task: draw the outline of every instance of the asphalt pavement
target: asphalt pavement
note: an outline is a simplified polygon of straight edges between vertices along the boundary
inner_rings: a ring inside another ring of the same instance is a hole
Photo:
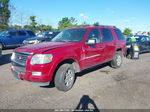
[[[66,92],[62,92],[58,90],[54,87],[41,87],[33,85],[30,83],[25,81],[21,81],[14,78],[10,70],[10,58],[12,50],[13,49],[3,50],[3,55],[0,61],[0,109],[150,109],[150,88],[149,90],[150,84],[150,53],[141,54],[139,60],[135,60],[125,59],[124,60],[122,67],[118,69],[114,69],[108,66],[108,64],[104,64],[84,71],[78,74],[77,73],[77,78],[73,87],[70,91]]]

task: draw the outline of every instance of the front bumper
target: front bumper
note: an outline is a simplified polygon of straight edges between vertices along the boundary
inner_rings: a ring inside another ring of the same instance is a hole
[[[45,86],[49,85],[50,81],[51,81],[50,77],[47,72],[45,72],[43,68],[38,68],[38,72],[40,72],[43,74],[40,76],[33,76],[32,73],[34,70],[33,71],[31,70],[32,71],[26,70],[26,66],[23,66],[17,63],[12,61],[11,70],[15,78],[20,79],[18,80],[23,80],[28,81],[40,86]],[[36,68],[35,72],[37,70]]]
[[[32,84],[40,86],[48,86],[50,83],[50,81],[46,82],[36,82],[38,81],[42,81],[42,78],[37,78],[39,79],[35,80],[35,77],[31,77],[29,78],[30,77],[25,77],[25,74],[22,74],[12,68],[14,67],[12,66],[11,70],[13,74],[14,77],[19,80],[24,80],[32,83]],[[29,81],[28,79],[29,79],[31,80]],[[26,79],[27,79],[27,80],[26,80]]]

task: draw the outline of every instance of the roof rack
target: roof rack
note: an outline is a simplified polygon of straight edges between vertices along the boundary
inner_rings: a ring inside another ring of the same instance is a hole
[[[110,25],[99,25],[96,27],[109,27],[118,28],[116,26]],[[87,26],[95,27],[97,26],[89,25]]]
[[[100,25],[98,26],[105,27],[111,27],[116,28],[116,26],[110,25]]]

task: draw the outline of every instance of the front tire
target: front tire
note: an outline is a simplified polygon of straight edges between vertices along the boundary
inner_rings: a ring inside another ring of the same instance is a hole
[[[117,51],[114,58],[111,62],[111,67],[116,68],[116,69],[121,67],[123,59],[122,51]]]
[[[54,79],[55,85],[56,88],[61,91],[67,91],[71,89],[74,83],[75,79],[75,71],[72,65],[73,64],[65,64],[61,65],[57,71]]]

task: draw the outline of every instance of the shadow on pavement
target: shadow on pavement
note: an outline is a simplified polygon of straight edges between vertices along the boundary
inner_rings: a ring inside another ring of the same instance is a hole
[[[76,108],[74,112],[83,111],[83,112],[88,111],[96,112],[100,112],[94,101],[87,95],[83,95],[85,96],[81,96],[83,97],[81,98],[79,103]],[[90,106],[90,107],[89,108],[89,106]]]
[[[87,69],[82,71],[83,72],[76,73],[76,75],[74,83],[76,82],[77,77],[81,77],[87,74],[88,73],[98,70],[107,66],[109,66],[109,63],[105,63],[100,65]],[[53,79],[50,83],[50,85],[46,86],[40,86],[43,88],[54,88],[55,87],[54,80],[54,76]],[[109,71],[99,71],[102,72],[108,72],[109,74]],[[56,69],[56,71],[57,71],[57,70]]]
[[[76,77],[82,77],[82,76],[87,74],[88,73],[98,70],[105,67],[109,66],[109,63],[106,63],[96,66],[93,67],[82,71],[76,74]],[[109,72],[109,71],[108,70],[108,72]]]
[[[11,53],[7,54],[2,54],[2,56],[0,60],[0,65],[2,65],[6,64],[11,63],[11,58],[10,60],[11,54]]]

